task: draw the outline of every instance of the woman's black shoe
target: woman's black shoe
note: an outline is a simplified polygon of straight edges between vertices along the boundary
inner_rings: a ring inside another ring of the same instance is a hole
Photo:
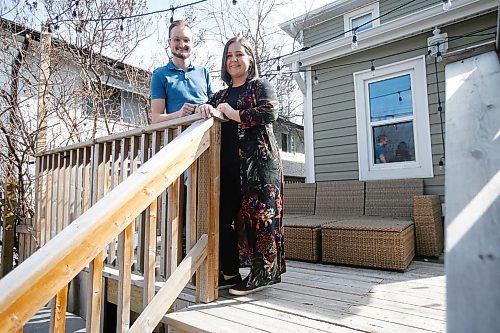
[[[223,275],[219,275],[218,285],[218,289],[221,290],[230,288],[235,285],[241,282],[242,280],[241,275],[238,273],[237,275],[231,278],[226,280]]]
[[[229,294],[235,295],[238,296],[242,296],[250,294],[257,291],[262,290],[273,284],[275,284],[281,282],[281,278],[279,277],[276,279],[271,281],[264,285],[258,286],[253,286],[248,283],[249,277],[246,277],[244,280],[233,287],[229,289]]]

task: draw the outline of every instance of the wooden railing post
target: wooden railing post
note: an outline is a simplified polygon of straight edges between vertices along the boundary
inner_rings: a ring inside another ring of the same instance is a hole
[[[130,309],[131,287],[131,270],[133,259],[133,233],[134,223],[130,223],[118,237],[118,252],[119,274],[118,286],[117,305],[117,328],[116,332],[119,333],[127,332],[130,325]]]
[[[218,298],[219,236],[219,208],[220,166],[220,122],[215,120],[210,133],[210,149],[201,156],[199,160],[199,186],[198,209],[198,235],[205,233],[208,235],[208,252],[207,257],[197,273],[196,278],[196,295],[197,301],[206,302],[211,302]],[[208,212],[206,207],[207,203],[209,203]]]

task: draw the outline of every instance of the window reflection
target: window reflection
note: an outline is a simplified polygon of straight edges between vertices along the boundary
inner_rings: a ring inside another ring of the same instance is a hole
[[[363,24],[371,20],[372,18],[372,13],[368,13],[368,14],[363,15],[352,19],[351,28],[359,27],[356,29],[356,33],[369,29],[373,27],[373,22],[367,23],[369,24],[363,25]]]
[[[375,164],[401,162],[415,161],[415,148],[413,128],[413,121],[408,121],[389,125],[375,126],[372,128],[373,132],[373,140],[374,144],[373,151],[373,160]]]
[[[408,74],[401,76],[395,77],[388,79],[370,83],[368,84],[370,107],[370,113],[371,121],[377,121],[397,118],[400,117],[410,116],[413,114],[411,81],[411,76]]]

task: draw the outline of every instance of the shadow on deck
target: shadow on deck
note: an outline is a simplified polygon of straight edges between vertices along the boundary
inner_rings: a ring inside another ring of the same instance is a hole
[[[288,272],[282,276],[282,283],[251,295],[236,297],[229,295],[227,291],[221,291],[217,301],[209,304],[200,304],[166,315],[162,321],[170,325],[174,332],[445,332],[445,287],[444,264],[414,261],[404,273],[350,267],[314,264],[292,261],[288,261]]]

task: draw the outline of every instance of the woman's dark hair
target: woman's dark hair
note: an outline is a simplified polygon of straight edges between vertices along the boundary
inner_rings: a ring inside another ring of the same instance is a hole
[[[224,82],[229,86],[232,80],[231,77],[227,71],[227,57],[228,49],[231,44],[236,42],[240,43],[250,58],[250,65],[248,70],[248,74],[247,81],[259,77],[258,70],[256,65],[256,61],[253,49],[248,40],[244,37],[234,37],[230,39],[225,45],[222,60],[221,73],[221,77]]]

